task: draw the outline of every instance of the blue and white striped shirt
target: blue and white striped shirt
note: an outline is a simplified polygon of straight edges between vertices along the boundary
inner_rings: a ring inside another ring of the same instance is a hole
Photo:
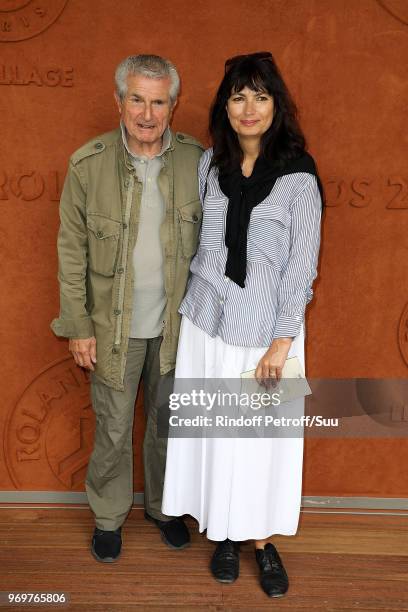
[[[320,240],[321,199],[315,176],[307,173],[296,173],[279,177],[269,195],[252,210],[248,231],[247,256],[247,273],[244,289],[225,276],[227,253],[224,237],[228,199],[221,190],[217,178],[217,168],[208,171],[213,149],[208,149],[201,158],[199,168],[200,197],[203,207],[203,218],[199,248],[191,263],[191,274],[186,295],[178,311],[212,337],[219,336],[228,344],[240,346],[269,346],[274,338],[297,336],[302,326],[306,305],[313,297],[312,284],[317,274],[317,264]]]

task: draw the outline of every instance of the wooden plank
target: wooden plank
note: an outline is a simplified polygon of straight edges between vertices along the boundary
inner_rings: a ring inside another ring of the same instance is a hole
[[[232,585],[221,585],[212,578],[208,566],[215,544],[198,532],[195,521],[188,519],[192,535],[192,546],[182,551],[172,551],[162,544],[157,527],[144,520],[141,508],[133,510],[124,527],[124,543],[122,556],[116,564],[97,563],[90,554],[90,540],[93,530],[93,518],[88,509],[2,509],[0,513],[0,590],[41,591],[67,591],[72,599],[68,610],[89,611],[163,610],[163,606],[176,610],[262,610],[273,605],[275,610],[329,611],[358,610],[399,611],[408,610],[408,565],[406,541],[407,517],[347,515],[303,515],[298,535],[294,537],[276,537],[275,541],[289,574],[291,586],[285,598],[271,601],[262,591],[258,582],[258,572],[252,542],[241,544],[240,578]]]

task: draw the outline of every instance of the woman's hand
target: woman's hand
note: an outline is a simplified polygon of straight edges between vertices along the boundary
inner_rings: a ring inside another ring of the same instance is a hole
[[[258,363],[255,373],[255,377],[258,383],[266,387],[273,386],[281,379],[283,368],[292,343],[292,338],[278,338],[273,341],[270,347],[260,360]]]

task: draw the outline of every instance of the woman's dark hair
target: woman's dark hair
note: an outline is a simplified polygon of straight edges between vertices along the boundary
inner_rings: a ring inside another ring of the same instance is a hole
[[[209,129],[213,142],[213,157],[211,165],[225,172],[233,170],[241,163],[243,155],[237,135],[230,125],[226,109],[227,102],[231,94],[240,92],[246,86],[256,92],[266,92],[274,98],[274,118],[271,126],[263,135],[261,141],[261,153],[268,159],[272,160],[280,166],[284,165],[286,161],[300,157],[304,151],[306,146],[305,139],[297,119],[297,109],[286,86],[272,55],[268,53],[255,53],[250,55],[240,56],[226,61],[225,68],[226,72],[217,92],[210,111]]]

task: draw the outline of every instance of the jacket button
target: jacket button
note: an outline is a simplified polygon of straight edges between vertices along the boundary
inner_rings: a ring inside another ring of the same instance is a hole
[[[195,213],[192,217],[193,221],[196,222],[198,221],[198,217]]]
[[[118,354],[119,353],[119,349],[114,347],[112,350],[113,355],[114,354]]]
[[[95,145],[95,149],[99,149],[98,150],[103,148],[103,146],[104,146],[102,142],[97,142]]]
[[[123,228],[126,229],[127,229],[128,226],[127,223],[123,223]]]
[[[121,310],[117,309],[115,309],[114,312],[115,315],[119,315],[121,314]]]
[[[181,133],[179,133],[178,136],[179,140],[184,140],[184,135]]]
[[[102,238],[104,235],[102,231],[97,231],[96,235],[98,238]]]
[[[124,183],[125,187],[128,187],[129,185],[129,179],[125,179]]]
[[[120,274],[123,274],[124,270],[124,269],[123,267],[119,267],[117,271],[119,275]]]

